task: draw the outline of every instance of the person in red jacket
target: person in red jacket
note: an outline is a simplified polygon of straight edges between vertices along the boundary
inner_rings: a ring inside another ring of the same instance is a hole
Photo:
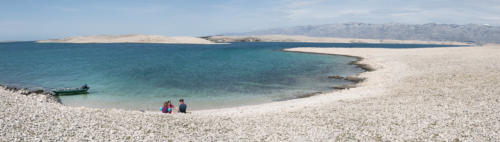
[[[170,100],[166,102],[165,102],[163,107],[161,109],[162,112],[165,113],[172,113],[175,107],[176,106],[172,105]]]

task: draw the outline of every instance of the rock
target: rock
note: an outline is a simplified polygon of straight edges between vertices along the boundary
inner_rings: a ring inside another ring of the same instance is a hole
[[[32,93],[37,94],[42,94],[46,91],[40,89],[38,90],[34,90],[29,92],[30,95]]]
[[[340,76],[336,76],[338,75],[334,76],[328,76],[328,78],[335,79],[344,79],[344,77]]]
[[[349,76],[343,79],[349,81],[356,83],[357,83],[361,82],[365,80],[365,78],[357,77],[353,76]]]
[[[313,92],[315,93],[310,93],[297,96],[296,98],[305,98],[313,96],[320,94],[322,93],[320,92]]]
[[[356,85],[352,84],[346,84],[344,85],[332,87],[334,89],[343,90],[344,89],[348,89],[356,87]]]

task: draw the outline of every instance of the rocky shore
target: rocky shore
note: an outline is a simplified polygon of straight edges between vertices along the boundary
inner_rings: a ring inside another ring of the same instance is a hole
[[[22,95],[20,91],[0,89],[0,141],[84,141],[88,140],[101,141],[281,141],[347,141],[351,140],[376,141],[500,141],[500,83],[500,46],[495,45],[486,47],[469,47],[405,49],[343,48],[293,48],[286,51],[358,56],[364,59],[358,63],[370,65],[374,71],[362,73],[357,77],[366,79],[355,87],[329,93],[304,98],[258,105],[199,111],[183,114],[166,115],[159,112],[146,112],[111,109],[97,109],[81,107],[68,107],[49,99],[47,95],[39,94]]]
[[[295,35],[259,35],[255,36],[207,36],[202,38],[218,43],[242,42],[302,42],[325,43],[359,43],[382,44],[432,44],[455,45],[470,45],[470,43],[459,42],[447,41],[432,41],[410,40],[403,40],[381,39],[373,39],[351,38],[327,37],[315,37]]]

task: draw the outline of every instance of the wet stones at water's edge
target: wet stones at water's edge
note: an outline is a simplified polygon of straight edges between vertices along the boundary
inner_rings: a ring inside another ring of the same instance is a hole
[[[346,84],[344,85],[331,87],[334,89],[340,90],[354,88],[357,86],[354,84]]]
[[[14,92],[21,92],[19,93],[26,96],[31,95],[41,95],[46,96],[47,102],[52,102],[61,103],[61,100],[51,92],[46,90],[41,89],[37,89],[21,88],[21,89],[19,88],[0,84],[0,88],[4,88],[6,90]]]
[[[353,76],[344,77],[340,76],[328,76],[328,78],[333,79],[340,79],[348,81],[355,83],[359,83],[365,80],[365,78]]]
[[[334,76],[328,76],[328,78],[335,79],[344,79],[344,77],[340,76],[336,76],[338,75]]]
[[[341,79],[352,82],[352,83],[332,87],[333,89],[338,90],[342,90],[346,89],[355,88],[357,83],[359,83],[365,80],[365,78],[354,76],[343,77],[341,76],[328,76],[328,78],[333,79]],[[309,93],[295,96],[295,98],[284,98],[276,100],[273,101],[281,101],[293,99],[297,99],[310,97],[324,93],[322,92],[312,92],[314,93]]]
[[[344,77],[340,76],[330,76],[327,78],[336,79],[341,79],[352,82],[351,84],[346,84],[339,86],[335,86],[331,88],[335,89],[340,90],[346,89],[355,88],[357,83],[359,83],[365,80],[365,78],[353,76]]]
[[[365,80],[365,78],[353,76],[347,76],[349,77],[345,77],[344,80],[350,81],[354,83],[359,83]]]

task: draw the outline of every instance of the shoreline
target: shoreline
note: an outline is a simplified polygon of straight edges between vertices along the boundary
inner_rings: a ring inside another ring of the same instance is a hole
[[[352,83],[336,86],[332,86],[330,90],[310,93],[305,94],[297,96],[295,97],[297,98],[287,99],[289,100],[306,98],[329,93],[346,89],[349,89],[357,87],[357,85],[365,80],[367,78],[359,77],[357,76],[366,72],[371,72],[376,70],[368,64],[361,63],[364,58],[359,56],[355,56],[343,54],[333,54],[319,53],[315,53],[300,51],[293,51],[294,48],[286,48],[281,50],[283,52],[290,52],[308,54],[330,55],[337,56],[341,56],[354,58],[357,60],[347,63],[350,65],[355,65],[365,71],[358,74],[342,77],[344,76],[336,76],[332,77],[328,76],[328,78],[335,79],[340,79],[345,80],[350,82]],[[294,47],[297,48],[306,48],[304,47]],[[286,99],[284,100],[280,100],[282,101],[286,101]]]
[[[259,35],[237,36],[212,36],[200,37],[205,39],[216,43],[245,42],[299,42],[322,43],[354,43],[377,44],[427,44],[444,45],[467,46],[472,46],[472,44],[463,42],[451,41],[434,41],[412,40],[406,40],[384,39],[374,39],[352,38],[328,37],[314,37],[299,35],[281,35]]]
[[[357,56],[346,55],[338,54],[332,54],[314,53],[295,51],[290,51],[286,50],[292,48],[286,48],[281,50],[281,52],[291,52],[307,54],[315,54],[326,55],[341,56],[354,58],[357,60],[347,63],[350,65],[355,65],[365,71],[358,74],[347,76],[340,78],[330,78],[333,79],[339,79],[348,81],[351,83],[336,86],[332,86],[331,89],[324,91],[320,91],[293,96],[289,98],[281,99],[269,102],[252,104],[239,106],[216,108],[209,109],[193,110],[196,111],[213,110],[230,108],[239,107],[244,107],[260,105],[268,103],[278,102],[292,100],[301,99],[329,93],[346,89],[355,88],[358,84],[367,78],[356,77],[365,72],[370,72],[376,70],[367,64],[360,63],[364,58]],[[18,92],[24,95],[43,95],[49,98],[53,98],[52,101],[66,107],[86,107],[84,106],[68,106],[63,103],[58,95],[54,95],[49,91],[43,89],[23,88],[0,84],[0,89],[3,89],[15,92]],[[157,111],[152,111],[137,109],[132,109],[110,108],[89,107],[87,108],[100,109],[118,109],[126,111],[142,111],[155,112]],[[300,46],[296,48],[301,48]],[[329,78],[329,76],[325,76]]]
[[[356,58],[356,61],[352,61],[349,63],[347,64],[355,65],[359,67],[364,70],[365,70],[365,72],[375,71],[375,69],[369,65],[367,64],[361,63],[362,60],[364,60],[364,58],[359,56],[348,55],[344,54],[337,54],[319,53],[314,53],[302,51],[295,51],[292,49],[297,48],[308,48],[306,47],[295,47],[293,48],[286,48],[281,50],[281,51],[286,52],[302,53],[307,54],[314,54],[327,55],[331,55],[340,56]]]
[[[444,45],[467,46],[472,46],[472,44],[470,43],[454,41],[436,41],[414,40],[377,39],[350,38],[330,37],[315,37],[296,35],[261,35],[239,36],[210,36],[198,37],[178,36],[170,37],[159,35],[125,34],[127,35],[98,35],[76,36],[57,39],[39,40],[33,41],[37,43],[150,43],[185,44],[215,44],[237,42],[295,42],[318,43],[353,43],[376,44],[427,44]]]
[[[354,58],[357,60],[347,63],[350,64],[355,65],[365,71],[354,75],[348,76],[343,77],[342,80],[346,80],[352,83],[336,86],[332,86],[330,90],[308,93],[296,96],[293,96],[294,98],[285,99],[281,100],[262,103],[252,104],[239,106],[205,109],[189,111],[189,113],[200,114],[208,113],[212,113],[216,111],[222,111],[234,109],[246,108],[250,108],[256,106],[272,104],[278,104],[282,102],[293,101],[300,101],[303,99],[324,95],[327,95],[331,93],[337,93],[346,90],[358,87],[359,84],[363,82],[366,78],[358,76],[367,72],[375,71],[375,69],[369,65],[364,63],[361,63],[364,58],[360,56],[356,56],[345,54],[314,53],[310,52],[295,51],[291,51],[291,49],[298,48],[305,48],[303,47],[296,47],[292,48],[287,48],[280,50],[283,52],[292,52],[306,54],[313,54],[328,55],[341,56]],[[78,109],[82,108],[100,110],[113,110],[129,112],[155,113],[160,113],[156,111],[143,110],[137,109],[106,108],[91,107],[79,106],[68,106],[63,103],[59,97],[60,96],[53,95],[45,89],[39,90],[29,90],[32,88],[23,88],[13,87],[6,85],[0,84],[0,90],[3,89],[17,93],[27,96],[31,95],[32,96],[38,97],[42,96],[46,99],[48,103],[54,103],[63,107],[66,107],[70,109]],[[38,92],[42,90],[44,92]],[[219,44],[218,42],[214,44]],[[353,77],[350,79],[348,78]]]
[[[367,78],[363,78],[357,77],[361,74],[367,72],[375,71],[375,69],[369,65],[361,63],[364,58],[359,56],[355,56],[342,54],[337,54],[315,53],[296,51],[291,51],[287,50],[293,48],[286,48],[279,51],[284,52],[291,52],[307,54],[331,55],[336,56],[341,56],[354,58],[357,60],[347,63],[351,65],[355,65],[365,71],[358,74],[347,76],[340,78],[330,78],[333,79],[339,79],[348,81],[351,83],[336,86],[332,86],[330,89],[323,91],[318,91],[294,96],[269,102],[252,104],[246,105],[227,107],[216,108],[195,110],[194,111],[214,110],[223,109],[228,109],[238,107],[244,107],[260,105],[268,103],[280,102],[284,101],[300,99],[326,94],[341,90],[354,88],[360,83]],[[52,99],[54,102],[66,107],[86,107],[84,106],[68,106],[63,103],[59,97],[60,96],[53,95],[50,91],[43,89],[26,88],[10,86],[8,85],[0,84],[0,89],[3,89],[15,92],[18,92],[24,95],[28,95],[32,94],[37,95],[44,95]],[[87,108],[100,109],[117,109],[127,111],[142,111],[155,112],[157,111],[152,111],[137,109],[108,108],[92,107]],[[302,47],[294,47],[297,48],[304,48]],[[324,76],[329,78],[329,76]]]
[[[500,139],[500,123],[496,118],[500,117],[500,85],[500,47],[467,47],[443,48],[408,49],[330,48],[292,48],[287,50],[314,53],[341,54],[364,57],[360,64],[367,64],[377,70],[370,72],[364,72],[358,75],[367,79],[359,83],[358,87],[305,98],[269,103],[260,105],[197,111],[187,115],[167,115],[156,112],[127,111],[114,109],[96,109],[80,107],[73,108],[46,102],[40,102],[30,96],[21,95],[0,89],[0,109],[4,110],[0,115],[5,125],[1,125],[0,140],[7,140],[104,140],[129,140],[164,141],[168,140],[189,141],[250,141],[254,140],[269,141],[347,141],[351,140],[370,141],[450,141],[454,140],[465,141],[488,141]]]

